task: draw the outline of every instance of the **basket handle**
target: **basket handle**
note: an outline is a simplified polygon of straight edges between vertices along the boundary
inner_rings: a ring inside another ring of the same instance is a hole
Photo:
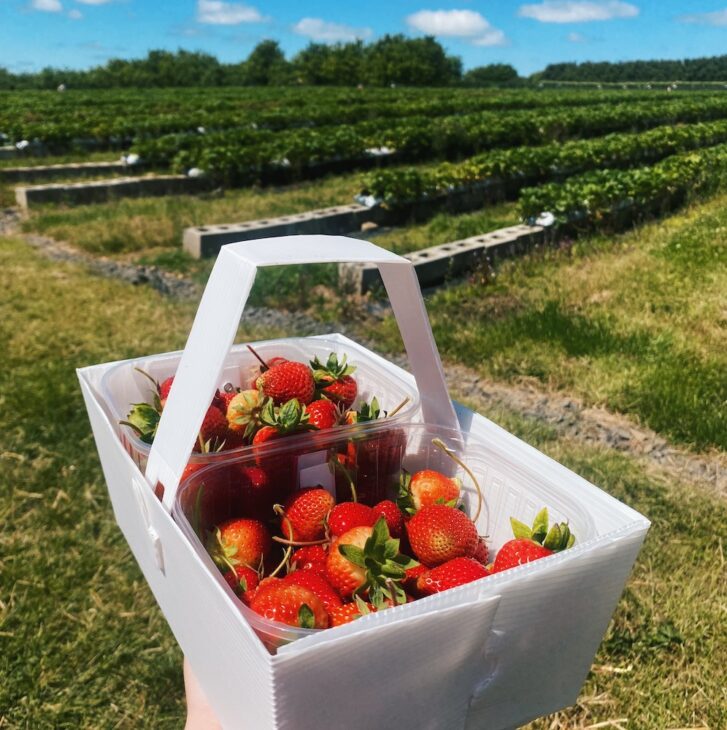
[[[230,244],[222,247],[206,286],[151,448],[145,476],[151,485],[161,482],[165,487],[163,501],[166,509],[171,510],[181,476],[218,382],[226,358],[233,343],[244,307],[255,279],[257,268],[264,266],[336,262],[375,263],[378,267],[406,348],[410,365],[420,393],[424,419],[431,424],[457,428],[457,421],[447,388],[442,367],[412,262],[366,241],[339,236],[305,235],[263,239]]]

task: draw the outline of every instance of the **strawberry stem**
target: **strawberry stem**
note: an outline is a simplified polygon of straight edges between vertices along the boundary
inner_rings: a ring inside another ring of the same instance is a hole
[[[349,471],[339,460],[335,455],[330,461],[330,463],[333,467],[333,472],[337,469],[341,472],[348,483],[352,497],[352,502],[357,502],[357,491],[351,475]]]
[[[263,372],[269,369],[269,366],[255,350],[250,344],[246,345],[247,348],[261,364],[263,368]]]
[[[324,544],[330,541],[328,538],[324,538],[314,541],[300,541],[288,540],[284,538],[277,536],[273,536],[272,540],[284,545],[294,547],[301,547],[319,545]]]
[[[441,439],[437,438],[432,440],[432,444],[443,452],[456,463],[467,473],[473,482],[478,494],[478,506],[472,522],[476,522],[480,515],[483,503],[483,495],[478,481],[470,469],[452,450],[447,447]]]
[[[408,396],[398,404],[393,410],[386,414],[386,417],[391,418],[397,413],[411,400]]]
[[[267,577],[275,577],[280,571],[284,566],[288,565],[289,560],[292,554],[293,547],[289,545],[286,549],[282,560],[272,573]]]
[[[136,367],[134,369],[145,377],[152,382],[154,386],[157,393],[161,392],[160,391],[160,386],[159,382],[155,379],[148,373],[140,368]]]

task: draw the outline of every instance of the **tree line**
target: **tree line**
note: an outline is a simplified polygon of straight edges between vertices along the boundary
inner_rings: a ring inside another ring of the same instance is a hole
[[[360,41],[331,45],[311,43],[288,61],[276,40],[265,40],[259,43],[245,60],[238,63],[222,63],[213,56],[202,52],[153,50],[143,59],[111,59],[104,65],[85,70],[45,68],[39,72],[14,74],[0,66],[0,89],[55,89],[62,84],[69,88],[253,86],[303,85],[370,86],[449,86],[456,85],[487,86],[512,85],[520,82],[516,69],[506,64],[494,64],[476,68],[464,73],[460,57],[449,55],[433,37],[409,38],[402,35],[388,35],[367,45]]]
[[[535,75],[534,80],[571,82],[673,82],[677,81],[692,82],[727,81],[727,55],[679,60],[663,60],[616,62],[594,62],[549,64],[541,73]]]

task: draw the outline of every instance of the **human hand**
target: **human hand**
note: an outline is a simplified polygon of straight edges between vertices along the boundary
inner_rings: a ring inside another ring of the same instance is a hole
[[[187,711],[185,730],[223,730],[206,698],[194,674],[188,661],[185,656],[183,666]]]

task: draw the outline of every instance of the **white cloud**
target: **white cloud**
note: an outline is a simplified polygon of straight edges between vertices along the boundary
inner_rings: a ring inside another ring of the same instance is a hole
[[[76,2],[87,5],[102,5],[107,3],[111,1],[112,0],[76,0]]]
[[[36,10],[44,12],[58,12],[62,11],[62,5],[60,0],[31,0],[31,7]]]
[[[491,26],[487,19],[477,12],[469,10],[423,10],[406,17],[407,25],[414,30],[430,35],[444,37],[466,38],[473,44],[479,46],[500,46],[507,45],[508,41],[505,35],[502,31]]]
[[[413,29],[430,35],[450,37],[470,37],[478,35],[486,31],[490,28],[489,22],[477,12],[469,10],[453,10],[449,11],[441,10],[436,11],[422,10],[407,17],[407,24]]]
[[[509,41],[502,30],[491,28],[490,29],[471,42],[476,46],[485,47],[500,47],[509,45]]]
[[[83,18],[83,14],[78,10],[77,9],[73,9],[68,12],[68,17],[73,20],[79,20]]]
[[[300,35],[308,37],[315,41],[326,43],[349,42],[370,37],[373,34],[371,28],[355,28],[342,24],[330,22],[315,18],[303,18],[293,26],[293,31]]]
[[[582,33],[572,32],[567,35],[567,40],[572,43],[583,43],[587,41],[587,38]]]
[[[252,23],[261,22],[265,19],[256,8],[242,3],[230,3],[217,0],[197,0],[197,21],[204,24],[225,25],[236,25],[242,23]]]
[[[545,0],[538,4],[521,5],[518,12],[519,16],[530,18],[546,23],[575,23],[610,20],[617,18],[629,18],[636,17],[640,12],[638,6],[619,0]]]
[[[718,11],[686,15],[680,17],[679,20],[684,23],[699,24],[721,27],[727,26],[727,9]]]

